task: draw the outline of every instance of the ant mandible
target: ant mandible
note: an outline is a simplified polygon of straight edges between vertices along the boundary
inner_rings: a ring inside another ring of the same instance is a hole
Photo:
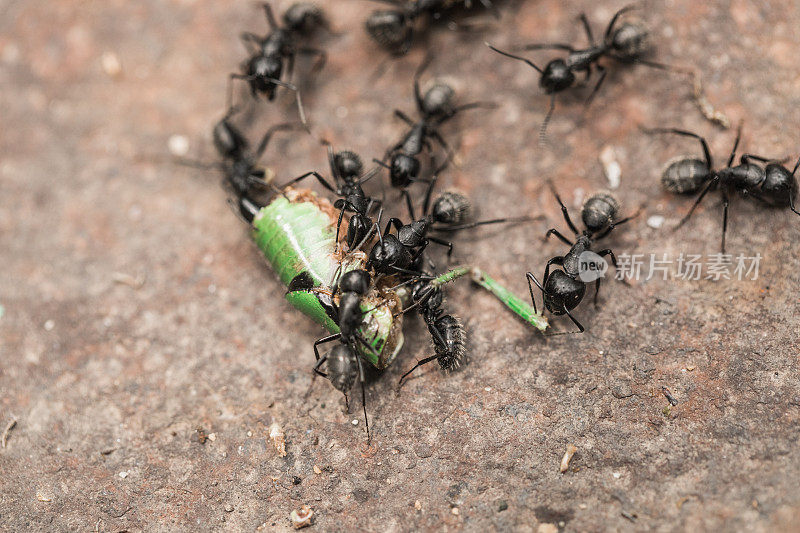
[[[570,311],[577,307],[584,298],[586,286],[592,280],[584,281],[580,257],[587,252],[592,252],[595,262],[608,255],[613,265],[617,267],[616,257],[610,248],[594,253],[591,248],[595,242],[605,237],[616,227],[638,216],[638,211],[633,215],[617,221],[620,205],[611,194],[603,192],[594,194],[585,201],[581,210],[581,216],[585,229],[580,232],[570,218],[568,210],[555,189],[550,182],[551,189],[559,204],[566,223],[576,236],[574,243],[554,228],[547,230],[545,240],[552,234],[570,247],[566,255],[553,257],[547,263],[541,284],[532,272],[526,273],[532,303],[535,311],[536,306],[532,281],[542,292],[545,309],[554,315],[567,315],[578,328],[581,333],[585,331],[584,327],[573,315]],[[595,288],[594,305],[597,306],[601,277],[597,275]],[[563,268],[550,271],[551,264]]]
[[[682,218],[675,229],[685,224],[710,190],[719,188],[723,201],[723,220],[721,244],[721,252],[725,254],[727,224],[730,192],[738,192],[744,196],[750,196],[760,201],[763,205],[771,207],[788,207],[795,213],[800,215],[795,205],[797,186],[795,175],[800,164],[800,157],[791,172],[781,162],[748,153],[742,154],[739,165],[733,166],[741,136],[742,126],[740,122],[734,144],[725,167],[716,170],[706,139],[695,133],[675,128],[642,129],[645,133],[652,134],[667,133],[696,139],[700,142],[704,156],[703,160],[692,157],[683,157],[673,161],[665,169],[661,178],[662,187],[669,192],[676,194],[690,194],[701,191],[688,213]]]
[[[567,58],[555,58],[547,63],[543,69],[528,59],[496,48],[487,42],[487,47],[500,54],[524,62],[541,74],[539,84],[546,94],[551,95],[549,109],[540,129],[540,141],[544,143],[547,126],[554,112],[557,94],[573,86],[576,81],[576,73],[584,72],[586,81],[590,78],[594,67],[600,72],[599,78],[584,105],[588,107],[598,92],[607,75],[606,68],[599,62],[601,58],[606,57],[622,63],[637,63],[664,70],[672,70],[670,66],[643,59],[642,55],[648,50],[648,29],[640,23],[626,22],[617,27],[618,17],[638,6],[629,5],[616,12],[606,28],[602,43],[598,44],[594,38],[593,33],[585,13],[581,13],[579,17],[590,43],[588,48],[578,49],[568,44],[560,43],[540,43],[523,46],[521,50],[555,49],[568,52]]]

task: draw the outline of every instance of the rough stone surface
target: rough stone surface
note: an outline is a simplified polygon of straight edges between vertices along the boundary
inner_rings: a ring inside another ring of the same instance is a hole
[[[189,156],[213,161],[209,127],[222,115],[226,78],[244,56],[238,32],[265,30],[260,10],[251,2],[172,1],[0,1],[0,267],[0,431],[17,419],[0,451],[0,529],[14,531],[290,530],[289,512],[306,504],[314,510],[314,530],[492,529],[525,531],[588,530],[789,530],[800,521],[798,286],[800,279],[798,216],[734,197],[729,226],[729,252],[763,255],[758,280],[605,282],[597,311],[589,298],[575,311],[588,333],[544,338],[504,312],[492,298],[463,283],[450,290],[448,304],[465,322],[470,338],[470,364],[447,376],[430,364],[398,392],[399,375],[430,350],[423,325],[410,319],[407,346],[394,366],[369,381],[367,395],[374,443],[368,449],[357,400],[347,415],[341,394],[319,379],[308,396],[313,340],[323,332],[282,300],[283,290],[224,201],[217,176],[173,163],[169,138],[181,134],[190,140]],[[644,212],[605,241],[619,253],[717,253],[722,211],[714,197],[676,234],[669,231],[691,202],[659,191],[659,173],[671,156],[699,151],[690,140],[647,138],[639,125],[676,125],[707,134],[718,162],[724,162],[734,136],[701,119],[682,77],[648,69],[612,66],[604,90],[584,117],[581,104],[588,87],[561,99],[544,149],[536,138],[547,104],[532,70],[487,51],[483,39],[505,46],[534,40],[586,42],[575,16],[584,9],[598,32],[622,1],[532,0],[502,8],[507,26],[476,35],[439,29],[424,44],[438,53],[428,75],[450,79],[463,100],[495,100],[499,109],[470,111],[443,129],[457,150],[459,166],[442,175],[442,184],[468,193],[483,216],[544,213],[548,219],[513,228],[487,228],[457,237],[456,259],[477,262],[521,294],[526,294],[525,270],[541,273],[548,258],[563,253],[564,245],[540,240],[550,225],[568,232],[544,181],[552,177],[571,208],[588,192],[608,186],[597,155],[611,144],[623,171],[618,195],[626,213],[645,203]],[[710,100],[734,120],[745,119],[742,148],[771,157],[797,157],[800,116],[800,11],[795,1],[654,2],[643,12],[658,46],[657,60],[701,68]],[[315,136],[283,135],[269,147],[264,161],[283,179],[326,166],[320,137],[373,158],[404,131],[390,109],[413,110],[410,79],[423,54],[421,46],[370,80],[382,59],[360,28],[371,2],[322,0],[337,33],[322,40],[330,61],[320,75],[301,84]],[[290,94],[256,113],[248,130],[254,139],[271,124],[295,118]],[[280,458],[267,433],[273,421],[284,427],[288,455]],[[578,446],[567,473],[558,470],[567,443]],[[309,61],[300,60],[294,79],[308,79]],[[660,230],[645,225],[653,214],[667,217]],[[671,408],[661,389],[666,386],[679,403]]]

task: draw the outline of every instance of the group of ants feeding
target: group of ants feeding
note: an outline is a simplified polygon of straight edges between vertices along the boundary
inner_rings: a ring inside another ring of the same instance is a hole
[[[326,51],[308,45],[329,26],[323,11],[312,3],[291,4],[278,22],[269,4],[263,4],[269,30],[265,35],[242,33],[241,38],[249,55],[238,72],[229,76],[227,113],[213,128],[213,140],[221,161],[211,164],[191,163],[220,171],[234,211],[250,225],[254,240],[287,289],[286,298],[293,306],[325,327],[330,334],[314,342],[314,376],[324,376],[346,396],[359,381],[368,442],[370,438],[364,384],[366,363],[380,370],[390,365],[403,346],[403,317],[412,310],[421,316],[430,334],[435,353],[418,361],[400,380],[400,384],[418,367],[436,360],[444,371],[457,368],[466,356],[467,342],[464,326],[445,306],[445,285],[465,275],[526,322],[548,335],[546,313],[567,316],[581,333],[586,329],[572,313],[585,297],[587,283],[580,277],[580,257],[587,250],[618,264],[611,248],[595,250],[596,243],[638,215],[622,216],[619,202],[609,192],[598,192],[586,198],[580,213],[583,230],[576,225],[552,183],[550,187],[573,238],[552,227],[544,237],[556,236],[569,250],[547,261],[541,281],[532,271],[526,273],[531,298],[519,298],[475,265],[466,265],[440,272],[427,252],[431,243],[446,248],[448,261],[454,247],[449,236],[481,225],[525,222],[533,217],[474,220],[468,199],[458,192],[435,193],[438,177],[453,160],[454,152],[442,131],[444,124],[463,111],[495,106],[487,101],[457,105],[454,88],[438,81],[423,92],[420,79],[432,61],[429,54],[417,69],[413,79],[416,118],[396,109],[394,114],[407,125],[406,131],[368,171],[356,153],[327,146],[329,175],[313,170],[277,186],[272,173],[258,164],[275,132],[309,130],[299,88],[289,81],[297,55],[314,57],[314,72],[325,67]],[[666,71],[683,70],[647,59],[652,48],[646,26],[624,15],[639,6],[630,4],[614,14],[598,42],[585,15],[579,16],[590,46],[581,49],[565,43],[534,43],[504,51],[486,42],[487,52],[523,62],[539,73],[539,84],[551,101],[539,134],[543,140],[559,93],[576,88],[579,73],[588,80],[599,73],[585,104],[592,102],[606,78],[606,63],[647,66]],[[782,160],[746,153],[735,162],[741,131],[741,123],[725,167],[716,167],[705,138],[678,128],[641,129],[648,134],[669,134],[696,139],[701,145],[703,157],[684,157],[669,162],[660,179],[666,192],[698,196],[679,226],[684,224],[710,191],[719,191],[723,204],[722,249],[724,253],[729,199],[733,193],[752,198],[765,207],[789,207],[796,215],[796,175],[800,159],[789,169]],[[419,32],[440,20],[461,28],[464,14],[476,9],[500,15],[490,0],[377,0],[391,7],[373,12],[365,22],[366,33],[395,57],[407,53]],[[234,120],[243,110],[233,103],[235,81],[246,84],[253,101],[274,100],[280,87],[293,92],[301,121],[274,125],[253,145]],[[364,192],[365,183],[387,171],[391,187],[399,191],[397,207]],[[521,53],[550,49],[560,54],[542,67]],[[336,198],[333,203],[299,184],[311,177]],[[411,191],[417,182],[426,186],[419,214]],[[408,209],[408,218],[389,217],[384,223],[384,208]],[[321,355],[319,345],[335,343],[334,347]],[[596,306],[601,278],[596,278],[594,300]],[[535,303],[540,292],[543,310]]]

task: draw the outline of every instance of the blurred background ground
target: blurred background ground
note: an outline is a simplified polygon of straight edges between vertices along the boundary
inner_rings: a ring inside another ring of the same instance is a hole
[[[238,32],[265,30],[260,9],[250,1],[5,1],[0,8],[0,431],[16,420],[0,453],[0,530],[57,531],[287,530],[290,510],[309,504],[319,530],[491,529],[524,531],[589,530],[797,530],[800,513],[798,318],[798,218],[787,211],[762,211],[756,204],[735,200],[730,218],[729,251],[763,256],[757,281],[641,281],[630,286],[607,282],[597,312],[588,300],[576,311],[588,333],[545,339],[504,312],[493,299],[464,283],[450,290],[448,305],[466,323],[470,340],[470,364],[449,376],[428,365],[398,393],[398,376],[431,350],[422,326],[409,323],[406,346],[396,363],[367,387],[374,445],[368,449],[359,412],[345,413],[341,395],[320,379],[306,400],[314,341],[323,332],[282,300],[283,289],[227,206],[216,176],[175,165],[167,148],[171,135],[186,136],[191,157],[212,160],[209,127],[222,115],[226,77],[244,56]],[[643,137],[639,124],[683,126],[707,135],[719,162],[725,159],[734,135],[704,121],[690,99],[691,87],[678,77],[644,68],[612,68],[604,89],[583,121],[579,95],[562,99],[550,128],[550,147],[537,146],[537,131],[547,106],[533,71],[487,51],[483,39],[502,45],[545,40],[585,41],[575,18],[584,9],[598,33],[622,2],[535,0],[502,6],[503,23],[477,36],[440,29],[375,81],[368,79],[383,58],[361,30],[373,2],[320,0],[338,33],[323,40],[330,59],[323,73],[302,86],[315,136],[283,135],[268,149],[266,162],[284,179],[327,164],[317,137],[377,157],[404,129],[389,111],[395,106],[412,111],[410,78],[426,47],[437,52],[429,74],[451,80],[464,100],[497,100],[498,110],[469,112],[444,129],[457,146],[460,165],[442,176],[443,185],[468,192],[482,215],[544,213],[548,220],[513,228],[491,228],[457,237],[456,258],[479,264],[523,295],[526,269],[541,273],[548,258],[564,252],[562,244],[540,240],[548,226],[565,226],[543,180],[553,178],[572,208],[588,192],[609,186],[597,155],[611,145],[623,172],[618,193],[625,213],[646,202],[645,213],[607,241],[619,253],[717,253],[722,213],[714,198],[677,234],[667,230],[689,208],[689,200],[665,195],[658,186],[659,171],[671,156],[698,150],[691,142]],[[800,12],[796,1],[731,0],[705,3],[676,0],[652,3],[641,13],[652,27],[658,60],[702,68],[709,99],[734,120],[745,119],[743,146],[748,152],[797,157],[800,116]],[[250,124],[252,136],[295,112],[285,95]],[[284,427],[288,454],[281,458],[266,437],[272,422]],[[558,469],[568,443],[578,448],[565,474]],[[645,223],[654,214],[667,218],[660,230]],[[295,79],[305,79],[309,64],[300,61]],[[678,403],[671,408],[661,389],[667,386]],[[199,442],[197,427],[214,438]]]

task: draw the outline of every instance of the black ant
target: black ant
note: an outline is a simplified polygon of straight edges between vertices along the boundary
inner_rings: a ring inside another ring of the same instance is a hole
[[[365,28],[367,32],[376,42],[396,55],[404,55],[410,49],[413,39],[416,22],[425,15],[430,19],[439,19],[447,11],[454,7],[458,0],[373,0],[394,6],[396,9],[386,10],[377,10],[371,13],[365,23]],[[490,0],[479,0],[483,6],[497,14]],[[469,10],[472,6],[472,0],[463,0],[464,7]]]
[[[710,190],[718,188],[721,192],[723,203],[723,224],[721,246],[721,251],[725,254],[725,249],[729,200],[729,193],[735,191],[744,196],[750,196],[771,207],[788,207],[795,213],[800,215],[795,206],[797,187],[795,175],[800,164],[800,157],[791,172],[781,162],[746,153],[740,157],[740,164],[733,166],[741,135],[741,122],[725,168],[715,169],[707,141],[699,135],[688,131],[672,128],[643,129],[648,134],[669,133],[696,139],[700,142],[704,156],[703,160],[693,157],[682,157],[670,163],[663,172],[661,179],[663,188],[669,192],[677,194],[690,194],[701,191],[688,213],[682,218],[675,229],[686,223],[705,196]]]
[[[340,197],[334,202],[334,207],[340,210],[338,221],[335,241],[338,245],[341,224],[345,213],[351,213],[345,240],[350,250],[357,248],[356,243],[364,242],[369,236],[374,225],[369,215],[375,206],[380,207],[381,201],[368,196],[364,192],[362,188],[363,184],[377,174],[379,167],[364,173],[361,158],[354,152],[346,150],[335,152],[328,144],[328,159],[334,183],[332,184],[316,171],[310,171],[289,181],[283,187],[291,185],[309,177],[313,176],[329,191]]]
[[[449,371],[457,369],[463,361],[466,351],[466,333],[462,324],[456,317],[445,313],[442,307],[444,299],[442,288],[431,283],[432,277],[422,273],[409,286],[412,304],[401,312],[405,313],[415,307],[419,307],[419,311],[429,330],[433,341],[435,354],[418,361],[415,366],[403,375],[398,383],[400,387],[409,375],[420,366],[436,360],[444,371]]]
[[[280,86],[295,92],[297,104],[302,123],[307,124],[299,90],[295,85],[281,80],[285,60],[289,76],[293,71],[295,56],[299,53],[318,56],[312,71],[316,71],[322,68],[327,58],[326,52],[314,48],[298,47],[297,42],[300,37],[308,35],[317,28],[326,27],[327,23],[321,10],[312,3],[300,2],[289,7],[283,17],[283,27],[278,24],[268,3],[262,4],[271,32],[262,37],[250,32],[241,33],[241,38],[251,56],[242,66],[243,74],[230,74],[231,79],[242,79],[248,83],[252,96],[263,95],[271,101],[275,98],[276,88]]]
[[[597,252],[591,251],[594,242],[606,237],[614,228],[638,216],[638,212],[629,217],[618,220],[619,203],[611,194],[602,192],[593,195],[584,202],[581,212],[581,216],[585,229],[580,232],[572,221],[567,208],[551,183],[552,191],[561,208],[563,216],[568,226],[576,236],[574,243],[554,228],[548,230],[544,238],[554,235],[571,248],[566,255],[553,257],[547,262],[542,283],[540,283],[532,272],[526,272],[533,307],[536,308],[532,281],[542,291],[545,308],[554,315],[566,314],[582,333],[586,329],[570,312],[583,300],[587,284],[592,280],[584,281],[584,264],[588,260],[581,255],[589,251],[593,254],[592,263],[605,256],[609,256],[615,268],[617,267],[616,257],[610,248]],[[594,303],[597,307],[601,276],[591,278],[596,279]],[[551,265],[563,267],[550,272]],[[595,268],[602,266],[595,264]]]
[[[329,379],[335,388],[347,396],[357,377],[361,385],[362,403],[369,445],[370,437],[366,406],[366,397],[364,385],[365,379],[363,364],[359,355],[359,347],[365,347],[379,357],[360,330],[365,314],[361,307],[362,298],[370,291],[372,281],[369,272],[356,268],[342,274],[338,281],[333,283],[334,287],[330,295],[319,293],[321,304],[326,308],[326,312],[331,312],[341,332],[318,339],[313,346],[317,363],[313,368],[314,373]],[[325,355],[319,356],[318,345],[340,339],[340,343]],[[327,373],[320,370],[321,366],[327,362]],[[332,300],[335,294],[339,295],[338,305]]]
[[[414,93],[419,120],[415,121],[400,110],[394,110],[395,115],[407,123],[410,129],[400,142],[386,152],[383,161],[375,160],[375,162],[389,169],[391,186],[402,190],[404,195],[408,195],[406,188],[412,183],[419,180],[421,166],[418,156],[425,147],[432,153],[431,139],[435,140],[447,153],[445,163],[432,173],[437,174],[445,168],[451,158],[450,148],[438,130],[439,126],[451,119],[458,113],[465,110],[481,107],[492,107],[491,103],[477,102],[456,106],[454,104],[455,92],[449,85],[442,83],[435,84],[422,95],[419,78],[433,59],[428,55],[414,74]],[[384,161],[389,158],[388,166]]]
[[[457,231],[490,224],[526,221],[529,217],[504,218],[472,222],[466,221],[470,211],[468,200],[461,193],[447,192],[440,195],[433,204],[433,210],[429,209],[433,190],[437,179],[435,176],[429,183],[423,206],[423,216],[417,220],[412,203],[407,195],[407,205],[412,222],[405,224],[399,219],[393,217],[388,221],[383,234],[379,233],[379,240],[371,250],[368,263],[376,272],[384,274],[407,274],[414,275],[418,273],[423,254],[430,242],[448,247],[447,257],[452,256],[453,243],[438,237],[429,235],[429,231]],[[392,226],[396,231],[396,236],[390,233]],[[380,224],[380,216],[377,223]]]
[[[587,35],[590,46],[584,49],[578,49],[568,44],[560,43],[548,43],[532,44],[521,47],[522,50],[556,49],[568,52],[567,57],[552,60],[542,69],[529,59],[506,52],[496,48],[488,43],[484,43],[492,50],[503,55],[526,63],[540,74],[539,86],[547,93],[551,95],[550,106],[540,130],[540,140],[544,142],[546,130],[555,108],[556,94],[574,86],[577,72],[584,72],[586,81],[590,78],[594,67],[600,72],[600,76],[585,103],[585,107],[589,106],[599,90],[607,74],[606,68],[599,62],[601,58],[606,57],[622,63],[637,63],[664,70],[672,70],[669,66],[643,59],[642,55],[648,50],[648,29],[640,23],[626,22],[616,27],[618,17],[637,6],[629,5],[617,11],[606,28],[601,45],[596,43],[586,15],[582,13],[579,17]]]
[[[222,161],[215,163],[207,163],[187,159],[179,158],[181,164],[197,168],[218,170],[224,174],[223,185],[232,195],[238,199],[252,196],[258,192],[274,187],[267,178],[267,170],[258,166],[259,162],[273,135],[279,131],[293,130],[300,129],[302,125],[295,123],[284,123],[273,126],[266,131],[253,152],[251,145],[247,138],[233,122],[232,118],[239,110],[234,107],[229,107],[224,117],[215,124],[212,131],[213,143]]]

